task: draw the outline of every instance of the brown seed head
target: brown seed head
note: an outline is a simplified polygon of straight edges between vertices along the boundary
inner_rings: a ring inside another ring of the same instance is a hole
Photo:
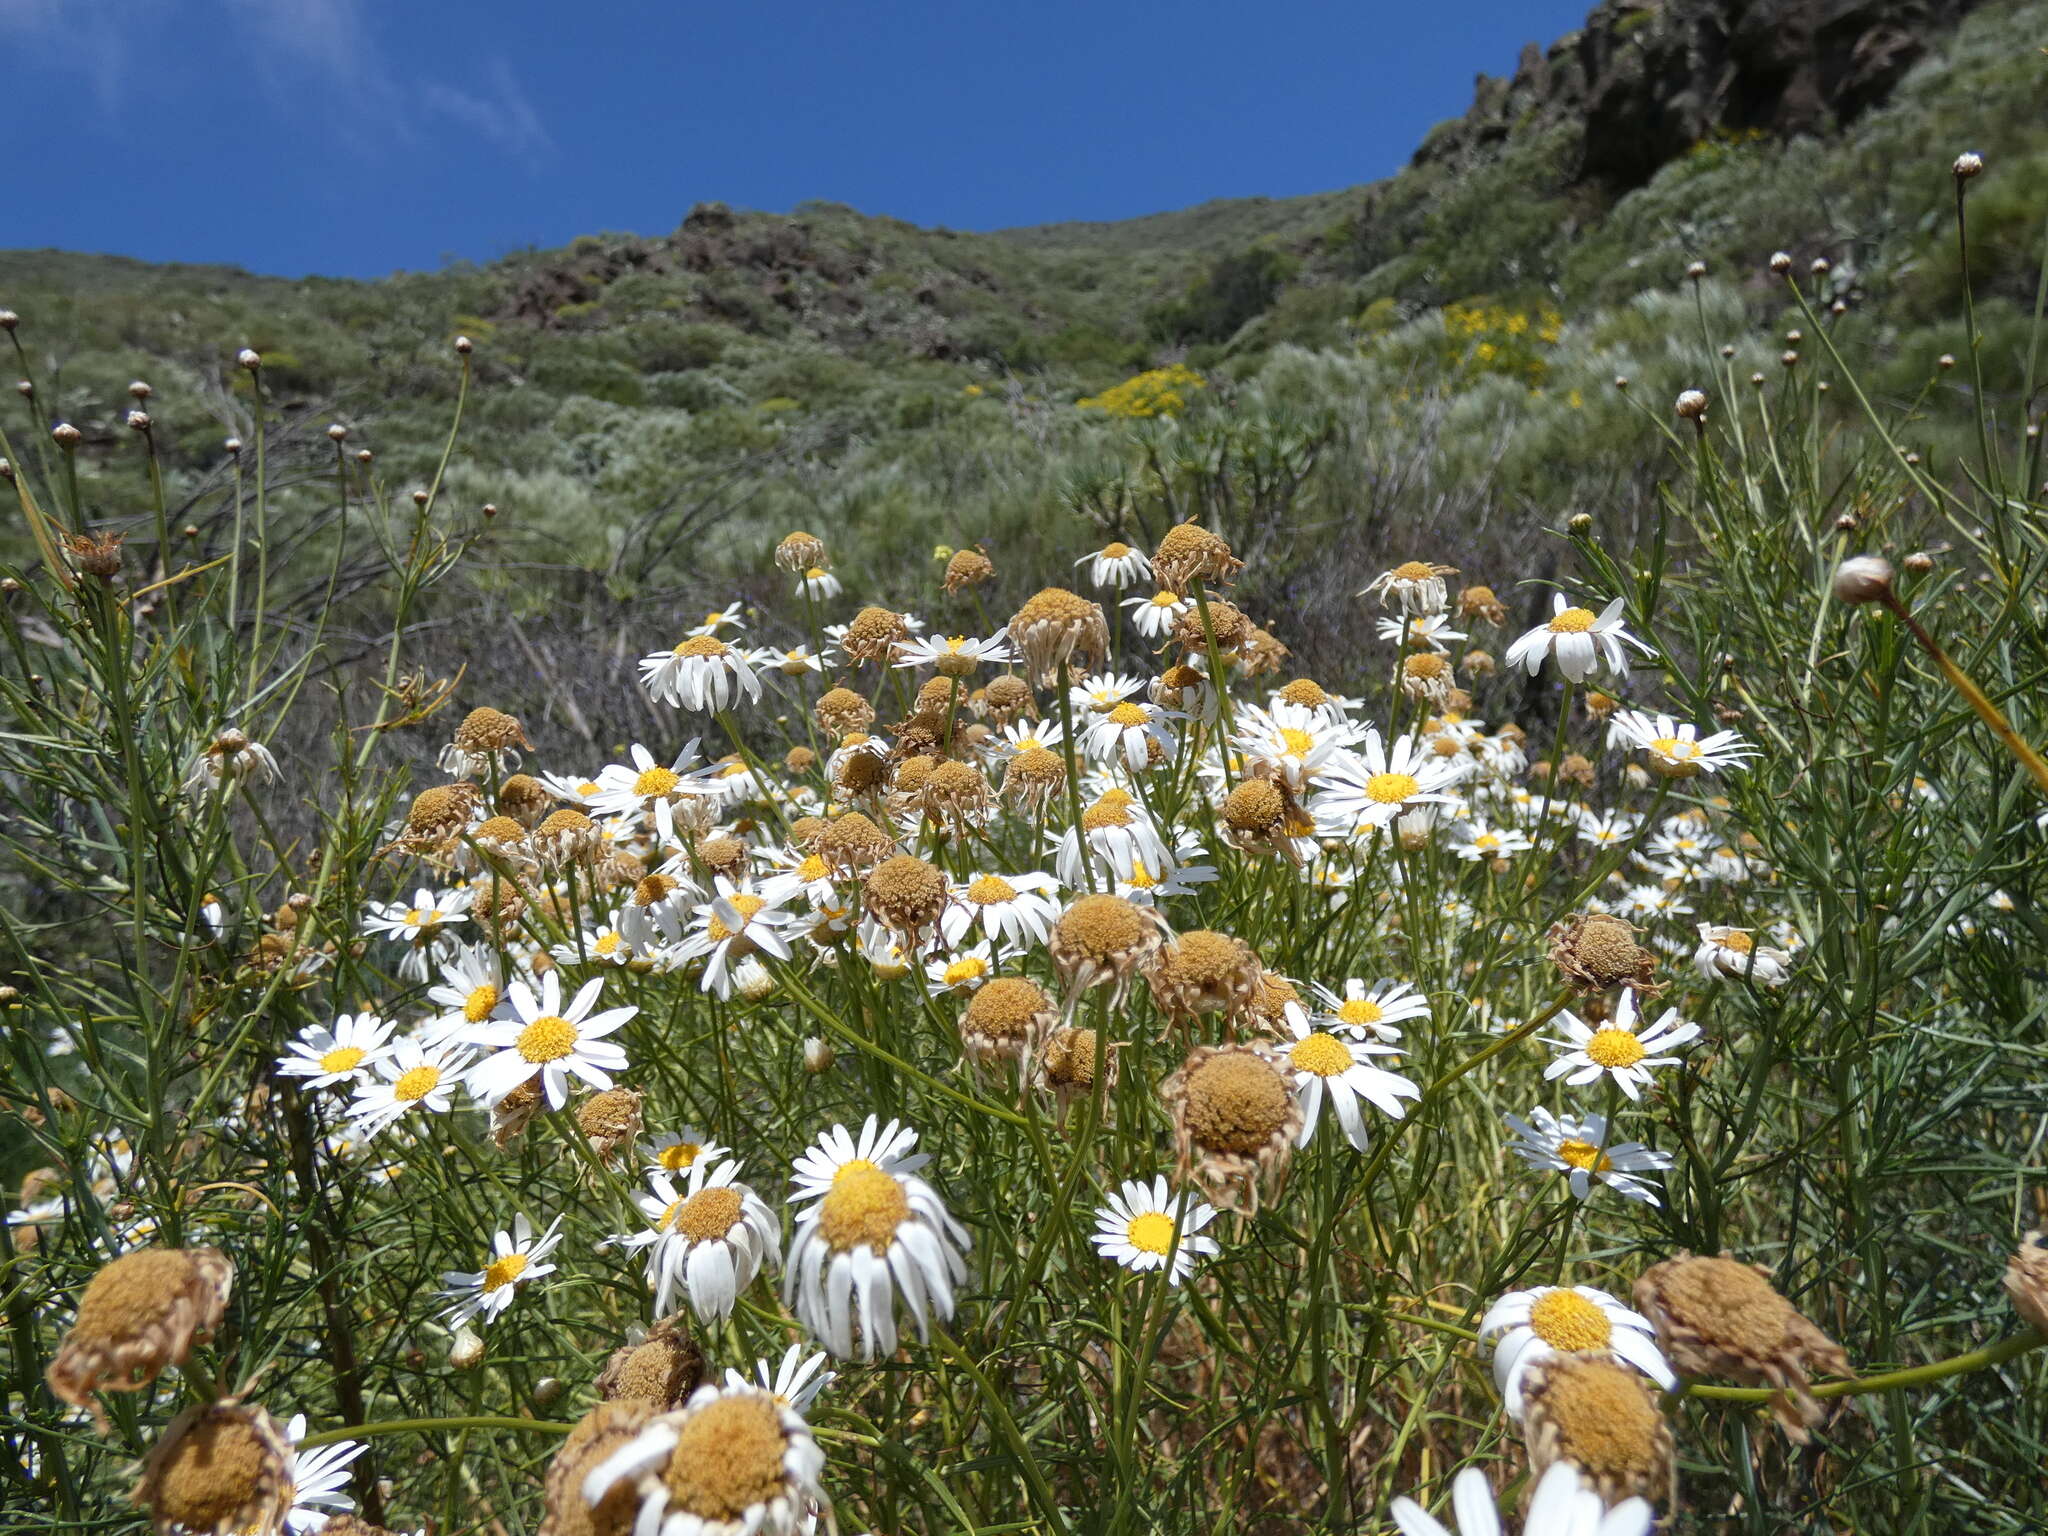
[[[515,748],[532,749],[520,723],[515,717],[490,707],[479,707],[471,710],[458,727],[454,737],[454,746],[463,751],[478,754],[505,753]]]
[[[842,686],[830,689],[820,697],[814,708],[819,725],[835,738],[868,730],[876,717],[873,708],[864,697],[852,690]]]
[[[896,650],[909,639],[909,631],[902,614],[876,606],[862,608],[847,628],[841,642],[842,651],[855,662],[875,662],[885,664],[893,660]]]
[[[830,868],[842,875],[863,873],[889,857],[895,850],[895,841],[864,815],[853,811],[828,823],[814,836],[813,847]]]
[[[1194,522],[1184,522],[1168,530],[1161,540],[1153,556],[1154,572],[1161,585],[1181,596],[1186,596],[1193,582],[1198,580],[1208,583],[1227,582],[1244,563],[1236,558],[1225,541]]]
[[[1491,587],[1484,585],[1473,585],[1462,589],[1458,598],[1458,614],[1462,620],[1481,619],[1495,625],[1505,624],[1507,616],[1505,608]]]
[[[1147,972],[1155,1000],[1166,1016],[1183,1022],[1200,1014],[1222,1011],[1234,1015],[1256,1000],[1260,991],[1263,968],[1253,949],[1232,935],[1200,929],[1186,931],[1160,949]]]
[[[1016,716],[1033,712],[1034,698],[1030,685],[1021,677],[1011,674],[1003,674],[990,680],[982,692],[982,702],[992,717],[1003,723]]]
[[[98,1391],[132,1391],[151,1383],[164,1368],[184,1362],[193,1344],[210,1337],[221,1321],[232,1286],[235,1266],[218,1249],[137,1248],[106,1264],[93,1276],[80,1300],[78,1314],[47,1369],[45,1378],[54,1396],[75,1407],[96,1407],[91,1394]]]
[[[183,1532],[191,1536],[221,1536],[251,1532],[269,1536],[279,1531],[292,1494],[292,1451],[280,1428],[262,1408],[228,1401],[188,1409],[172,1422],[148,1457],[131,1499],[149,1509],[153,1526],[158,1533]]]
[[[2028,1232],[2010,1259],[2004,1277],[2004,1283],[2015,1309],[2027,1323],[2044,1335],[2048,1335],[2048,1233],[2037,1230]]]
[[[777,545],[774,554],[776,565],[789,572],[796,573],[823,566],[826,561],[826,548],[822,540],[807,532],[793,531],[782,538]]]
[[[721,1396],[681,1415],[677,1443],[662,1472],[671,1513],[681,1512],[706,1522],[737,1522],[750,1507],[770,1501],[786,1491],[784,1461],[789,1439],[772,1396],[751,1390]]]
[[[437,842],[453,835],[464,827],[482,797],[476,786],[466,783],[452,783],[430,788],[415,796],[407,816],[404,835],[408,841]]]
[[[921,931],[937,922],[944,912],[949,897],[946,876],[930,863],[913,855],[899,854],[882,861],[867,876],[864,893],[864,909],[890,929],[915,939]]]
[[[637,1136],[642,1128],[643,1093],[620,1087],[597,1092],[581,1102],[576,1111],[577,1124],[601,1158],[608,1159],[617,1148]]]
[[[729,836],[700,838],[695,845],[695,855],[709,872],[737,881],[747,868],[749,861],[749,847],[742,839]]]
[[[706,1376],[706,1361],[683,1315],[656,1322],[642,1343],[623,1345],[613,1352],[594,1383],[602,1399],[647,1403],[660,1411],[681,1406]]]
[[[1330,697],[1320,684],[1311,679],[1304,677],[1291,680],[1278,691],[1278,698],[1284,702],[1307,708],[1318,709],[1325,707],[1330,701]]]
[[[545,1512],[538,1536],[630,1536],[640,1505],[640,1492],[632,1479],[621,1479],[595,1507],[583,1499],[582,1488],[589,1473],[635,1438],[659,1410],[650,1400],[621,1393],[616,1400],[603,1401],[577,1422],[551,1461],[545,1484]]]
[[[1201,608],[1192,606],[1175,621],[1172,640],[1185,652],[1191,655],[1206,654],[1209,632],[1213,631],[1217,650],[1221,655],[1235,653],[1253,639],[1254,627],[1248,617],[1234,605],[1219,599],[1210,599],[1207,604],[1209,623],[1205,630]]]
[[[1238,832],[1255,835],[1267,834],[1280,825],[1286,814],[1285,800],[1280,790],[1268,780],[1255,778],[1238,785],[1225,800],[1221,813],[1226,826]]]
[[[1575,1465],[1607,1502],[1630,1496],[1663,1498],[1672,1477],[1673,1441],[1651,1386],[1639,1373],[1604,1354],[1560,1353],[1538,1362],[1527,1375],[1525,1421],[1533,1471],[1540,1473],[1558,1459]]]
[[[1010,620],[1007,633],[1020,651],[1028,675],[1042,686],[1055,681],[1062,661],[1073,671],[1086,672],[1107,657],[1109,640],[1107,621],[1100,605],[1062,588],[1048,587],[1031,597]]]
[[[1618,985],[1627,984],[1646,992],[1654,991],[1655,952],[1636,943],[1634,926],[1610,913],[1578,914],[1550,931],[1550,958],[1568,981],[1584,992],[1600,993]]]
[[[993,579],[995,572],[992,562],[981,550],[970,548],[955,550],[949,560],[944,575],[944,588],[950,594],[956,594],[965,589],[984,584]]]

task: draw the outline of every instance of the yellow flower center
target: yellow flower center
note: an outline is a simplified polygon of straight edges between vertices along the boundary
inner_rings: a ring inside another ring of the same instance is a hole
[[[609,956],[618,952],[624,941],[621,935],[614,931],[607,931],[596,938],[591,948],[600,956]]]
[[[1680,760],[1689,760],[1701,756],[1703,750],[1697,741],[1671,737],[1660,737],[1650,743],[1650,750],[1658,755]]]
[[[1010,883],[998,876],[982,875],[971,882],[966,892],[967,899],[974,904],[984,906],[1004,903],[1015,899],[1018,893]]]
[[[438,922],[441,916],[440,910],[431,908],[411,908],[406,915],[406,921],[409,925],[426,926]]]
[[[1131,1246],[1145,1253],[1164,1256],[1171,1251],[1174,1223],[1171,1217],[1162,1212],[1148,1211],[1132,1217],[1127,1224],[1126,1237]]]
[[[514,1253],[499,1257],[487,1267],[482,1280],[482,1290],[486,1293],[494,1292],[515,1282],[528,1267],[530,1262],[526,1254]]]
[[[1127,557],[1131,552],[1130,547],[1121,542],[1113,541],[1101,550],[1100,557],[1104,559],[1115,560]]]
[[[825,577],[827,573],[823,567],[811,567],[805,571],[804,576],[805,581],[817,581]]]
[[[766,905],[764,898],[750,893],[737,893],[726,899],[742,918],[742,926]],[[714,943],[722,942],[735,936],[735,930],[727,927],[714,911],[708,919],[707,935]]]
[[[1417,582],[1426,581],[1434,577],[1435,571],[1426,563],[1418,561],[1408,561],[1395,568],[1392,574],[1398,580],[1405,582]]]
[[[471,990],[463,1003],[462,1011],[465,1021],[473,1024],[482,1022],[490,1017],[497,1007],[500,1000],[500,991],[495,985],[483,984]]]
[[[1596,1031],[1584,1048],[1588,1057],[1603,1068],[1630,1068],[1643,1060],[1647,1053],[1638,1039],[1629,1032],[1611,1026]]]
[[[365,1059],[366,1053],[362,1048],[351,1046],[341,1046],[327,1052],[319,1060],[320,1069],[326,1073],[338,1073],[351,1071]]]
[[[1359,1026],[1379,1023],[1383,1017],[1383,1010],[1376,1002],[1361,998],[1349,998],[1337,1009],[1337,1016],[1344,1024]]]
[[[578,784],[576,788],[579,795],[588,796],[600,793],[602,788],[597,782],[586,780]]]
[[[841,1169],[820,1209],[819,1229],[833,1253],[845,1253],[864,1246],[879,1255],[887,1252],[899,1227],[910,1217],[909,1202],[897,1179],[877,1168],[849,1169]]]
[[[1310,733],[1296,728],[1282,728],[1279,733],[1287,753],[1298,757],[1307,755],[1314,747],[1314,739]]]
[[[1568,1138],[1561,1141],[1558,1148],[1558,1155],[1573,1168],[1586,1171],[1602,1172],[1611,1171],[1613,1167],[1611,1160],[1603,1151],[1592,1143],[1581,1139]]]
[[[1754,941],[1752,936],[1745,932],[1736,931],[1728,934],[1718,940],[1719,947],[1730,952],[1746,955],[1754,950]]]
[[[671,1203],[657,1225],[659,1230],[675,1230],[693,1242],[721,1239],[727,1236],[743,1215],[743,1198],[729,1186],[710,1186],[685,1199]]]
[[[1559,612],[1549,621],[1548,628],[1552,633],[1583,633],[1591,630],[1595,622],[1595,615],[1585,608],[1570,607]]]
[[[401,1103],[410,1104],[423,1099],[437,1087],[441,1078],[441,1070],[435,1066],[422,1065],[407,1071],[396,1080],[392,1089],[394,1100]]]
[[[1350,1049],[1332,1035],[1317,1030],[1304,1037],[1290,1050],[1290,1061],[1297,1069],[1324,1077],[1340,1075],[1354,1064]]]
[[[943,977],[943,984],[949,987],[967,984],[981,978],[988,971],[988,961],[976,956],[967,956],[955,960],[946,967]]]
[[[1170,591],[1159,591],[1151,600],[1151,605],[1158,608],[1169,608],[1179,605],[1180,599],[1176,594]]]
[[[1146,712],[1138,705],[1125,701],[1117,704],[1107,712],[1108,719],[1119,727],[1128,728],[1145,725],[1147,718]]]
[[[1155,889],[1159,882],[1149,871],[1142,860],[1134,859],[1129,884],[1136,889],[1145,890]]]
[[[703,1152],[702,1144],[680,1142],[660,1150],[657,1159],[661,1166],[668,1171],[683,1171],[689,1169]]]
[[[1419,782],[1412,776],[1406,773],[1387,772],[1373,775],[1365,786],[1367,797],[1378,804],[1398,804],[1419,792]]]
[[[1613,1325],[1601,1307],[1570,1289],[1558,1288],[1545,1293],[1531,1306],[1530,1325],[1538,1337],[1555,1349],[1565,1351],[1601,1350],[1608,1347],[1612,1339]]]
[[[843,1181],[856,1174],[883,1171],[878,1164],[866,1158],[854,1158],[847,1161],[834,1171],[832,1187],[837,1188]]]
[[[729,647],[715,637],[706,635],[689,638],[673,647],[673,654],[677,657],[694,657],[698,658],[721,657],[729,653]]]
[[[519,1035],[515,1047],[523,1059],[530,1063],[541,1064],[561,1059],[574,1051],[579,1039],[577,1027],[565,1017],[544,1014],[526,1026]]]
[[[796,870],[797,878],[807,884],[825,880],[829,874],[828,866],[820,856],[813,854],[805,857]]]
[[[656,766],[640,772],[634,782],[634,794],[641,796],[662,796],[674,790],[680,781],[680,776],[670,769]]]

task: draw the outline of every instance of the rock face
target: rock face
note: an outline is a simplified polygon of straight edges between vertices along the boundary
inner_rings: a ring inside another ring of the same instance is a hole
[[[1934,38],[1951,27],[1980,0],[1601,0],[1583,28],[1545,49],[1527,46],[1511,79],[1479,76],[1470,112],[1434,130],[1414,156],[1415,164],[1472,163],[1515,134],[1574,124],[1580,137],[1576,179],[1622,192],[1643,184],[1664,164],[1711,134],[1761,131],[1781,136],[1818,131],[1847,122],[1884,99]]]

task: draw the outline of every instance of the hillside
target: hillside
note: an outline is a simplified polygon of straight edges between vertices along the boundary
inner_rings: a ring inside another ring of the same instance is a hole
[[[1408,168],[1385,182],[1306,198],[1228,200],[1130,221],[963,234],[813,203],[783,216],[699,205],[668,235],[593,234],[565,248],[374,282],[307,280],[44,251],[0,253],[0,303],[19,312],[37,425],[74,423],[86,504],[113,525],[135,529],[147,482],[123,419],[131,378],[153,384],[154,436],[178,516],[210,550],[224,527],[220,439],[250,426],[238,346],[263,353],[266,394],[296,426],[272,446],[285,506],[330,483],[324,425],[342,420],[393,493],[431,478],[455,395],[448,341],[474,338],[476,386],[447,488],[462,506],[500,509],[474,580],[482,614],[618,633],[613,604],[675,590],[694,603],[756,584],[764,544],[789,525],[845,532],[877,596],[920,589],[934,546],[986,541],[997,557],[1147,529],[1168,511],[1212,505],[1266,527],[1284,512],[1337,551],[1309,572],[1280,549],[1250,580],[1260,601],[1293,601],[1301,581],[1343,583],[1424,524],[1459,558],[1589,503],[1635,520],[1658,470],[1637,451],[1639,405],[1697,381],[1682,359],[1701,326],[1738,349],[1729,378],[1779,363],[1782,299],[1763,267],[1773,249],[1833,263],[1821,297],[1841,305],[1837,339],[1900,402],[1927,386],[1936,356],[1953,350],[1949,158],[1977,146],[1993,163],[1974,196],[1973,266],[1989,388],[2021,384],[2040,247],[2027,193],[2048,163],[2042,119],[2044,0],[1969,6],[1958,0],[1605,0],[1578,32],[1478,85],[1470,112],[1428,134]],[[1179,419],[1133,419],[1083,404],[1138,370],[1178,359],[1205,376]],[[1680,276],[1694,259],[1712,270],[1695,292]]]

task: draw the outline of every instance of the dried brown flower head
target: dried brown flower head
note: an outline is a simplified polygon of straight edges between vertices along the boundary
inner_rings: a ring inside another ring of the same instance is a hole
[[[181,1533],[185,1536],[276,1536],[292,1503],[294,1458],[290,1444],[276,1422],[260,1407],[225,1401],[186,1409],[172,1421],[146,1460],[130,1499],[149,1510],[153,1528],[160,1533]]]
[[[949,901],[948,883],[943,872],[925,860],[909,854],[899,854],[883,860],[868,873],[864,889],[864,909],[893,933],[902,936],[908,949],[917,948],[926,929],[935,928]]]
[[[1004,674],[990,680],[980,693],[981,703],[989,718],[999,726],[1019,717],[1036,718],[1037,714],[1033,692],[1026,680],[1013,674]]]
[[[529,751],[533,749],[519,720],[494,708],[485,706],[472,709],[457,728],[452,743],[457,749],[470,754],[506,754],[521,748]]]
[[[1108,655],[1109,631],[1102,607],[1066,589],[1047,587],[1030,598],[1010,620],[1007,630],[1021,657],[1028,678],[1042,687],[1056,682],[1063,663],[1074,673],[1085,673],[1100,665]]]
[[[898,648],[909,640],[910,632],[902,614],[877,606],[869,606],[860,610],[848,626],[841,640],[842,653],[858,664],[870,662],[886,665],[894,660]]]
[[[961,1042],[970,1060],[980,1064],[1001,1061],[1019,1062],[1035,1054],[1040,1041],[1057,1025],[1057,1011],[1051,998],[1038,983],[1023,977],[995,977],[972,994],[960,1021]]]
[[[631,1536],[640,1505],[638,1490],[630,1479],[615,1485],[595,1507],[583,1499],[583,1484],[589,1473],[631,1441],[660,1410],[652,1402],[631,1398],[601,1402],[576,1424],[552,1459],[545,1483],[545,1511],[538,1536]]]
[[[1175,525],[1162,538],[1152,558],[1154,573],[1161,586],[1184,598],[1195,581],[1210,583],[1228,582],[1243,565],[1224,540],[1191,520]]]
[[[1654,992],[1655,952],[1636,943],[1637,929],[1622,918],[1602,913],[1584,913],[1555,925],[1550,932],[1550,958],[1568,982],[1583,992],[1601,992],[1624,983],[1645,992]]]
[[[995,570],[988,556],[978,549],[962,548],[954,552],[948,562],[944,575],[944,588],[950,594],[957,595],[962,590],[987,583],[994,578]]]
[[[1463,620],[1481,619],[1496,626],[1504,624],[1507,618],[1506,609],[1491,587],[1484,585],[1472,585],[1461,590],[1457,602],[1458,617]]]
[[[1654,1324],[1667,1357],[1682,1374],[1726,1378],[1741,1384],[1777,1387],[1771,1409],[1793,1443],[1805,1443],[1808,1427],[1821,1419],[1822,1409],[1809,1390],[1809,1373],[1817,1370],[1839,1375],[1852,1373],[1846,1353],[1773,1288],[1767,1269],[1742,1263],[1725,1252],[1715,1259],[1682,1254],[1652,1267],[1638,1279],[1632,1291],[1636,1305]]]
[[[1453,685],[1452,669],[1446,657],[1430,652],[1419,652],[1403,657],[1400,670],[1400,683],[1403,693],[1410,699],[1426,700],[1436,707],[1446,707]]]
[[[544,1103],[541,1073],[537,1073],[509,1091],[490,1109],[490,1126],[494,1144],[500,1151],[507,1151],[529,1125]]]
[[[92,1395],[96,1391],[133,1391],[150,1384],[165,1368],[184,1362],[194,1344],[210,1338],[222,1319],[234,1279],[234,1265],[220,1250],[147,1247],[128,1252],[103,1266],[88,1284],[80,1300],[77,1315],[44,1374],[53,1396],[74,1407],[90,1407],[103,1426],[104,1418]]]
[[[895,840],[860,812],[850,812],[831,821],[815,834],[812,845],[818,855],[834,873],[843,876],[861,876],[896,852]]]
[[[1192,1176],[1221,1208],[1256,1210],[1262,1190],[1269,1199],[1284,1179],[1302,1123],[1302,1113],[1290,1089],[1288,1074],[1268,1048],[1253,1045],[1197,1046],[1161,1087],[1161,1097],[1173,1120],[1179,1180]]]
[[[849,688],[837,686],[822,694],[814,707],[814,712],[821,727],[835,739],[869,730],[875,718],[875,711],[866,698]]]
[[[1157,951],[1163,939],[1164,924],[1154,911],[1112,894],[1087,894],[1074,900],[1055,922],[1048,940],[1048,954],[1068,993],[1070,1007],[1083,991],[1108,981],[1119,997],[1130,975]]]
[[[1331,701],[1329,695],[1322,686],[1310,678],[1303,677],[1291,680],[1277,691],[1277,698],[1284,702],[1311,709],[1324,709]]]
[[[1559,1459],[1573,1465],[1609,1505],[1631,1496],[1668,1503],[1675,1482],[1675,1449],[1669,1426],[1658,1405],[1655,1389],[1637,1371],[1602,1353],[1557,1353],[1532,1365],[1524,1379],[1524,1431],[1535,1477]]]
[[[1095,1093],[1098,1048],[1103,1052],[1104,1094],[1113,1090],[1117,1076],[1118,1049],[1114,1041],[1100,1048],[1095,1029],[1060,1025],[1048,1032],[1033,1077],[1038,1086],[1053,1092],[1062,1120],[1074,1101]]]
[[[949,824],[959,831],[978,827],[986,822],[993,803],[993,793],[985,776],[979,768],[967,762],[948,760],[934,766],[921,791],[921,805],[925,816],[935,823]]]
[[[415,796],[409,809],[401,841],[406,847],[417,849],[442,843],[463,829],[481,800],[481,794],[475,785],[459,782],[429,788]]]
[[[1173,642],[1189,655],[1206,655],[1209,635],[1212,631],[1218,653],[1227,656],[1237,652],[1252,640],[1254,627],[1248,617],[1233,604],[1212,598],[1206,604],[1208,623],[1205,629],[1202,607],[1191,606],[1176,620],[1172,634]]]
[[[66,551],[78,573],[109,582],[121,572],[123,561],[121,549],[125,536],[118,534],[76,534],[65,532],[60,535]]]
[[[1066,783],[1065,763],[1060,756],[1043,747],[1029,748],[1011,759],[1005,769],[1002,794],[1013,807],[1026,814],[1037,814],[1063,791]]]
[[[2028,1232],[2009,1261],[2004,1277],[2004,1283],[2015,1309],[2030,1326],[2048,1336],[2048,1233],[2036,1230]]]
[[[809,746],[798,745],[788,748],[783,759],[785,770],[796,776],[806,775],[815,769],[818,760],[816,752]]]
[[[1250,627],[1249,637],[1237,648],[1238,661],[1243,677],[1253,678],[1277,673],[1292,654],[1289,648],[1264,628],[1255,624]]]
[[[593,820],[580,810],[564,807],[549,814],[537,827],[532,839],[535,852],[545,866],[558,869],[573,863],[588,862],[602,845],[602,833]]]
[[[682,1313],[654,1323],[642,1340],[621,1345],[608,1358],[594,1385],[602,1399],[642,1402],[662,1411],[682,1405],[707,1376],[706,1359]]]
[[[877,803],[893,789],[896,766],[878,742],[866,742],[843,749],[835,756],[832,775],[834,791],[840,798]]]
[[[825,564],[827,552],[823,541],[807,531],[791,531],[779,541],[774,552],[775,563],[782,569],[791,573],[800,573]]]
[[[694,849],[696,857],[709,873],[737,882],[748,868],[750,849],[743,839],[729,836],[699,838]]]
[[[621,1086],[591,1094],[579,1104],[576,1111],[577,1124],[601,1159],[608,1162],[619,1147],[630,1144],[642,1128],[642,1093]]]
[[[1226,933],[1197,929],[1184,932],[1164,944],[1147,965],[1147,976],[1155,1002],[1167,1020],[1186,1025],[1202,1014],[1220,1012],[1234,1019],[1258,999],[1264,970],[1255,952],[1241,940]]]

